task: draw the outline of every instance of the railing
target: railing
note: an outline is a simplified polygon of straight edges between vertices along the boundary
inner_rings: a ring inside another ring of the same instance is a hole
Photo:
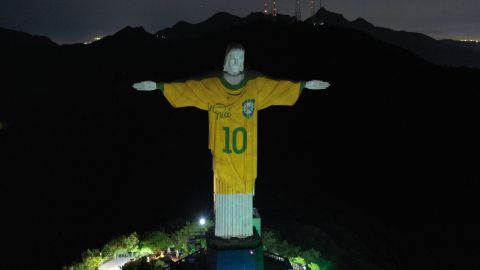
[[[308,267],[304,265],[298,263],[292,262],[290,262],[292,266],[293,269],[296,270],[308,270]]]
[[[100,266],[101,266],[106,263],[112,260],[120,257],[124,257],[133,258],[135,257],[135,253],[131,252],[126,253],[120,254],[114,256],[103,258],[101,262],[97,265]]]
[[[290,262],[288,258],[278,254],[266,251],[264,251],[264,256],[268,257],[277,261],[285,263],[288,267],[289,269],[298,270],[308,270],[308,267],[305,266],[301,264],[293,262]]]
[[[275,253],[270,252],[266,251],[264,251],[264,255],[277,261],[284,262],[289,262],[288,258]]]

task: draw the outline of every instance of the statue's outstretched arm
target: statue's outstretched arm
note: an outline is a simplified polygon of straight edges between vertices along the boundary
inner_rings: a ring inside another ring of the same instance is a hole
[[[133,88],[140,91],[152,91],[157,89],[157,83],[153,81],[144,81],[137,83],[133,84]]]
[[[315,90],[320,90],[328,88],[331,85],[327,82],[326,82],[318,80],[311,80],[306,82],[305,87],[306,89]]]

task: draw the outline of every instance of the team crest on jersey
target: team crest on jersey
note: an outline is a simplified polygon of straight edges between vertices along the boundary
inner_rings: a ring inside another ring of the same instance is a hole
[[[248,119],[252,117],[254,112],[255,104],[255,99],[246,99],[242,104],[243,109],[242,111],[244,116]]]

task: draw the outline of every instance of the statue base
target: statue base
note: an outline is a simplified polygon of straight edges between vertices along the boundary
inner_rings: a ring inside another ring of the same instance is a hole
[[[264,270],[264,263],[263,259],[264,255],[263,247],[261,239],[255,227],[253,230],[254,234],[250,237],[241,239],[236,238],[226,239],[220,238],[210,234],[207,238],[207,270],[243,270],[247,269],[252,270]]]

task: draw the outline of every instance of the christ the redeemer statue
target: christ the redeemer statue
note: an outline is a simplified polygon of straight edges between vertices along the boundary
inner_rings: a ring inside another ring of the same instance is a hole
[[[244,71],[244,62],[245,50],[241,44],[232,44],[227,47],[223,71],[223,75],[205,78],[201,80],[190,80],[183,82],[157,83],[152,81],[145,81],[132,85],[135,89],[143,91],[161,90],[171,105],[176,108],[181,107],[193,106],[209,112],[209,148],[213,156],[214,188],[215,236],[228,239],[232,237],[243,238],[253,236],[253,226],[252,222],[254,186],[257,175],[257,121],[258,111],[273,105],[284,105],[291,106],[296,102],[304,88],[315,90],[329,88],[329,83],[316,80],[305,82],[295,82],[284,80],[276,80],[261,76],[252,76]]]

